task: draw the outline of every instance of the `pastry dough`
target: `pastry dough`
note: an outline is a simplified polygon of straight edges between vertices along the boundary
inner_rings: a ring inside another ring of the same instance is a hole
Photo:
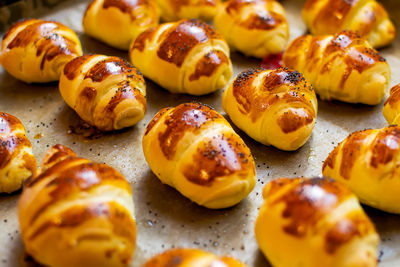
[[[99,55],[86,55],[74,59],[66,65],[62,74],[59,87],[62,97],[69,106],[74,109],[83,120],[101,130],[105,131],[116,130],[134,125],[144,117],[146,110],[146,88],[143,76],[139,73],[137,69],[126,61],[117,57],[110,57]]]
[[[208,267],[246,267],[246,265],[237,260],[227,256],[219,257],[211,253],[204,251],[196,249],[174,249],[165,252],[154,257],[145,263],[142,267]]]
[[[150,29],[140,35],[132,45],[130,51],[131,62],[147,77],[166,89],[173,93],[186,93],[194,95],[202,95],[210,93],[222,88],[228,83],[232,75],[232,65],[229,56],[229,48],[226,42],[220,34],[211,26],[197,20],[185,20],[174,23],[163,24],[155,28]]]
[[[368,40],[372,46],[376,48],[388,45],[394,41],[396,34],[396,30],[385,9],[381,4],[374,0],[307,0],[303,10],[303,19],[313,35],[334,34],[343,30],[349,30],[356,31]]]
[[[200,205],[213,209],[225,208],[237,204],[251,192],[255,184],[255,165],[254,160],[249,149],[243,141],[235,132],[223,116],[207,106],[196,103],[186,103],[173,108],[165,108],[158,112],[149,124],[143,138],[143,150],[145,158],[154,174],[164,183],[173,187],[185,196]]]
[[[400,182],[398,178],[400,174],[399,168],[400,148],[399,142],[400,138],[400,127],[395,126],[372,130],[366,130],[353,133],[343,141],[333,150],[325,161],[322,170],[323,174],[343,183],[355,193],[362,203],[384,211],[393,213],[400,214]]]
[[[361,207],[355,195],[351,193],[348,189],[339,183],[327,178],[296,178],[292,179],[286,178],[279,178],[266,185],[263,194],[265,202],[260,209],[255,228],[255,235],[261,250],[273,266],[278,267],[296,266],[319,267],[352,267],[356,266],[371,267],[377,266],[377,253],[379,238],[373,225]]]
[[[400,84],[399,84],[395,86],[390,90],[390,95],[386,102],[385,103],[383,110],[383,114],[385,118],[390,125],[396,125],[400,124]]]
[[[119,266],[125,266],[129,264],[135,247],[136,231],[131,186],[120,173],[108,165],[92,162],[86,159],[78,158],[73,151],[61,145],[56,145],[49,150],[43,161],[41,172],[26,183],[18,205],[19,220],[22,238],[27,253],[41,264],[54,267]]]
[[[2,42],[0,58],[0,62],[9,73],[16,78],[29,83],[44,83],[58,80],[64,65],[74,57],[82,55],[82,50],[80,42],[76,34],[69,28],[57,22],[32,19],[15,23],[4,35]]]
[[[224,36],[232,50],[237,50],[248,56],[252,56],[262,58],[270,54],[276,54],[280,53],[286,48],[289,38],[289,27],[286,18],[285,12],[282,6],[279,2],[272,0],[229,0],[220,7],[218,12],[214,19],[214,24],[217,30]]]
[[[350,103],[360,103],[372,105],[376,105],[380,103],[388,88],[391,74],[390,68],[385,59],[378,54],[377,51],[371,48],[367,41],[361,38],[356,34],[348,31],[344,31],[333,36],[312,36],[308,35],[297,38],[288,47],[283,56],[283,64],[290,68],[296,69],[304,74],[307,80],[313,84],[317,94],[324,100],[328,100],[335,99]]]
[[[24,181],[32,175],[35,175],[37,166],[35,157],[33,155],[32,150],[32,146],[26,135],[26,131],[22,123],[15,117],[9,114],[0,111],[0,193],[11,193],[21,188]]]
[[[83,19],[83,25],[84,29],[87,34],[108,44],[111,46],[124,50],[128,50],[131,42],[133,40],[142,32],[150,28],[158,25],[159,19],[159,10],[154,0],[141,0],[137,1],[123,0],[93,0],[88,6]]]
[[[182,19],[193,19],[191,18],[200,19],[206,21],[210,21],[215,15],[220,4],[220,0],[156,0],[157,3],[161,10],[161,16],[163,20],[167,22],[176,21]]]
[[[317,99],[312,87],[304,78],[301,73],[284,68],[274,70],[253,69],[245,71],[238,75],[230,84],[223,94],[222,101],[223,107],[226,112],[234,123],[236,125],[254,139],[266,145],[272,145],[280,149],[289,151],[298,149],[308,140],[313,130],[315,124],[318,104]]]

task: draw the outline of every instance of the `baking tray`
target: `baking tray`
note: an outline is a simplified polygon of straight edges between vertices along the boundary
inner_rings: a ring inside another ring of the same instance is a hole
[[[272,179],[283,176],[290,177],[302,176],[307,177],[320,175],[322,163],[332,149],[351,132],[368,128],[379,128],[387,125],[382,115],[382,104],[377,106],[353,105],[337,102],[320,101],[317,122],[312,136],[305,146],[295,152],[285,152],[259,144],[234,127],[250,148],[256,160],[257,185],[248,198],[233,208],[221,210],[209,210],[196,205],[171,188],[162,184],[151,171],[146,163],[142,152],[141,141],[146,125],[160,108],[190,101],[199,101],[207,104],[224,114],[221,104],[221,91],[200,98],[187,95],[172,95],[147,79],[148,110],[144,119],[134,127],[116,132],[102,134],[85,128],[77,115],[63,101],[57,89],[57,83],[41,85],[28,85],[16,80],[0,68],[0,110],[10,113],[21,119],[28,131],[28,136],[33,144],[34,153],[40,163],[48,148],[57,143],[63,144],[73,149],[78,155],[113,166],[123,174],[132,184],[136,212],[138,240],[137,245],[131,266],[139,266],[151,256],[171,248],[186,247],[205,249],[220,255],[229,254],[245,262],[250,266],[270,266],[259,250],[254,235],[254,224],[259,208],[262,203],[262,190],[265,184]],[[9,195],[0,195],[0,266],[35,266],[36,264],[25,254],[20,236],[16,209],[19,193]],[[88,1],[65,1],[48,11],[36,12],[34,17],[57,20],[69,26],[79,34],[85,53],[97,53],[122,57],[127,59],[128,53],[116,50],[84,35],[81,24],[82,17]],[[364,207],[375,224],[382,239],[379,256],[380,266],[400,266],[400,217]],[[291,32],[292,39],[306,32],[306,28],[299,13],[305,1],[293,0],[282,1],[286,9]],[[392,86],[400,82],[400,37],[393,45],[380,51],[388,61],[392,70]],[[246,68],[258,66],[261,61],[245,57],[237,53],[232,53],[235,75]],[[399,28],[400,24],[400,3],[396,0],[382,1]]]

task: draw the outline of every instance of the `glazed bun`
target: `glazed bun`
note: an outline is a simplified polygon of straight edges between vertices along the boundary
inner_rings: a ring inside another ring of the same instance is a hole
[[[385,102],[383,110],[383,114],[386,120],[389,124],[390,125],[399,125],[400,123],[400,84],[399,84],[395,86],[390,90],[390,95],[386,102]]]

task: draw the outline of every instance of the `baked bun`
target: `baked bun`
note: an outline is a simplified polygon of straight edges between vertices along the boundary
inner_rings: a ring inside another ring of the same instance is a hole
[[[165,184],[172,186],[183,195],[198,204],[213,209],[226,208],[237,204],[251,192],[255,184],[255,165],[254,160],[248,147],[232,128],[222,115],[207,106],[197,103],[186,103],[173,108],[165,108],[158,112],[149,124],[143,137],[143,150],[145,158],[154,174]]]
[[[231,49],[239,51],[248,56],[263,58],[268,55],[281,53],[287,46],[289,38],[289,27],[286,19],[285,12],[282,6],[279,2],[272,0],[229,0],[220,7],[218,12],[214,19],[214,24],[216,28],[226,39]]]
[[[393,126],[381,129],[360,131],[352,134],[343,141],[333,150],[325,161],[322,169],[323,175],[331,177],[345,184],[351,190],[355,193],[362,203],[384,211],[393,213],[400,214],[400,182],[398,178],[400,174],[398,159],[400,155],[400,126]]]
[[[344,267],[357,266],[370,267],[377,266],[377,253],[379,238],[373,225],[361,207],[355,195],[351,193],[348,189],[339,183],[327,178],[297,178],[293,179],[285,178],[279,178],[266,185],[263,194],[265,201],[260,210],[255,226],[255,235],[261,250],[273,266],[279,267],[294,266],[321,267]]]
[[[37,166],[36,160],[32,152],[32,146],[26,135],[26,131],[22,123],[15,117],[9,114],[0,111],[0,193],[10,193],[20,189],[25,180],[32,175],[35,175]]]
[[[173,249],[165,252],[154,257],[145,263],[143,267],[195,267],[246,267],[246,265],[237,260],[227,256],[219,257],[211,253],[204,251],[196,249]]]
[[[388,88],[391,74],[390,67],[383,57],[380,56],[377,51],[371,48],[367,41],[366,41],[356,34],[349,31],[345,31],[332,36],[314,36],[308,35],[297,38],[288,47],[283,56],[283,64],[287,67],[295,69],[303,73],[307,80],[313,84],[317,94],[324,100],[328,100],[335,99],[350,103],[361,103],[371,105],[376,105],[380,103]]]
[[[374,0],[307,0],[303,9],[303,18],[308,27],[313,35],[334,34],[343,30],[350,30],[359,32],[365,38],[369,41],[372,46],[376,48],[388,45],[394,41],[396,34],[396,30],[385,9],[381,4]]]
[[[19,220],[22,238],[27,253],[41,264],[54,267],[89,266],[125,266],[129,264],[135,247],[136,231],[132,193],[130,185],[121,174],[108,165],[92,162],[86,159],[78,158],[73,151],[61,145],[56,145],[49,150],[43,161],[41,172],[26,183],[18,205]]]
[[[70,29],[62,24],[57,22],[34,19],[16,22],[4,35],[2,42],[0,58],[0,62],[7,71],[13,76],[18,79],[28,83],[43,83],[57,81],[65,64],[75,57],[82,55],[82,50],[80,42],[76,34]]]
[[[399,84],[395,86],[390,90],[390,95],[386,102],[385,102],[383,110],[383,114],[389,125],[396,125],[400,124],[400,84]]]
[[[142,0],[138,1],[122,0],[93,0],[86,9],[83,20],[83,26],[86,33],[91,36],[102,41],[107,44],[116,48],[124,50],[128,50],[131,42],[133,40],[142,32],[154,26],[158,25],[159,21],[159,11],[154,0]]]
[[[206,21],[210,21],[215,15],[220,4],[221,0],[156,0],[157,3],[161,10],[161,16],[163,20],[167,22],[176,21],[182,19],[200,19]]]
[[[197,20],[184,20],[179,22],[163,24],[155,28],[150,29],[141,34],[132,44],[130,51],[131,62],[147,77],[166,89],[173,93],[186,93],[194,95],[202,95],[210,93],[222,88],[228,83],[232,75],[232,65],[229,56],[229,48],[226,42],[220,34],[216,32],[213,27]]]
[[[105,131],[116,130],[134,125],[144,117],[146,110],[146,87],[144,79],[140,72],[136,68],[126,61],[117,57],[111,57],[100,55],[86,55],[75,59],[66,64],[60,79],[59,89],[62,96],[66,103],[77,112],[80,117],[89,124],[95,126],[99,129]]]

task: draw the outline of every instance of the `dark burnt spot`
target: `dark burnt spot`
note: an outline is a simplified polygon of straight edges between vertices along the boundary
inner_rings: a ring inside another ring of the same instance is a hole
[[[208,77],[212,76],[221,65],[225,64],[229,64],[229,59],[225,54],[223,51],[217,50],[212,50],[201,58],[197,63],[195,68],[195,72],[190,75],[189,77],[189,81],[193,81],[197,80],[203,76]]]

